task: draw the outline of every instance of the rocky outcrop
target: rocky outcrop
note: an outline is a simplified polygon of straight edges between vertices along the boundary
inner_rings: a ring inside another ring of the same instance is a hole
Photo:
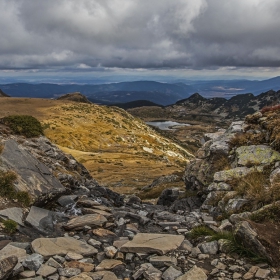
[[[92,103],[87,99],[88,98],[79,92],[72,92],[74,93],[69,93],[61,96],[58,98],[56,99],[61,100],[67,100],[76,102],[85,103]]]
[[[64,192],[65,192],[65,187],[60,183],[58,179],[53,176],[51,171],[45,164],[38,160],[29,152],[20,145],[14,140],[9,139],[4,142],[4,148],[2,152],[0,157],[2,162],[2,167],[7,170],[13,170],[17,175],[17,181],[15,187],[20,191],[24,191],[29,193],[33,198],[41,196],[56,196]]]

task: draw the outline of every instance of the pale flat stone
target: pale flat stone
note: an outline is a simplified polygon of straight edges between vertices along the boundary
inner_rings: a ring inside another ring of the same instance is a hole
[[[21,261],[25,259],[27,255],[26,252],[26,250],[16,247],[13,246],[9,244],[6,246],[1,250],[0,251],[0,260],[13,256],[17,256],[19,261]]]
[[[112,272],[108,271],[100,271],[92,273],[87,273],[87,275],[91,276],[91,279],[95,279],[110,280],[118,280],[117,276]],[[69,279],[72,280],[80,280],[78,279]],[[87,280],[89,279],[84,279]]]
[[[119,260],[111,259],[105,259],[96,267],[96,271],[109,270],[110,270],[119,265],[120,265],[124,264]]]
[[[78,261],[71,261],[67,263],[65,263],[65,267],[73,268],[77,268],[84,272],[90,272],[94,270],[95,266],[94,264],[90,263],[85,263]]]
[[[184,239],[184,236],[180,235],[158,234],[142,233],[138,233],[133,239],[133,240],[126,243],[120,248],[120,251],[124,252],[139,253],[156,253],[161,255],[165,254],[170,251],[177,249],[182,243]]]
[[[101,228],[96,229],[92,230],[92,233],[97,236],[102,237],[117,237],[116,234],[109,230]]]
[[[106,224],[107,220],[103,215],[97,214],[87,214],[89,215],[78,216],[70,220],[64,227],[67,230],[77,229],[81,229],[85,226],[102,226],[105,222]]]
[[[80,241],[70,237],[59,237],[57,238],[39,238],[34,240],[31,244],[32,248],[33,248],[34,252],[38,253],[42,255],[46,258],[56,255],[60,255],[64,256],[69,252],[74,252],[80,254],[84,256],[91,256],[97,253],[98,251],[92,246]]]
[[[207,280],[207,276],[202,269],[197,267],[198,266],[194,266],[193,268],[188,271],[188,272],[181,276],[176,279],[177,280]]]
[[[83,255],[75,253],[76,252],[68,252],[66,256],[65,255],[65,259],[69,261],[74,260],[79,260],[83,259]]]
[[[267,269],[263,269],[259,268],[256,273],[255,276],[256,278],[267,279],[268,275],[269,277],[270,272],[271,271]]]
[[[4,219],[5,220],[9,219],[14,221],[18,223],[19,225],[24,226],[23,221],[22,223],[23,213],[22,208],[14,207],[10,208],[8,208],[0,211],[0,217]]]
[[[94,208],[85,208],[82,210],[83,214],[99,214],[105,216],[103,217],[110,218],[114,216],[110,213],[110,212]]]
[[[22,272],[21,271],[20,276],[23,278],[32,278],[36,276],[36,275],[35,271],[31,270],[27,270]]]
[[[49,276],[57,272],[57,269],[53,267],[43,264],[42,264],[39,269],[36,273],[36,274],[40,276],[45,277]]]
[[[78,275],[70,278],[70,280],[92,280],[92,278],[85,273],[82,273]]]

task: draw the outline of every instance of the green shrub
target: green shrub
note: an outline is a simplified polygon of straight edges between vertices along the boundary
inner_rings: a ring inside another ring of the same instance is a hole
[[[29,206],[31,202],[31,199],[28,193],[24,191],[16,191],[13,184],[17,177],[15,173],[12,171],[0,171],[0,196],[5,197],[9,199],[14,199],[18,200],[18,202],[25,206]]]
[[[4,229],[7,233],[12,234],[16,232],[17,228],[17,223],[15,221],[11,220],[5,220],[3,221]]]
[[[13,183],[16,179],[17,178],[16,174],[12,171],[0,171],[0,196],[6,197],[12,199],[15,195],[16,192],[15,192],[14,188]]]
[[[258,255],[248,248],[243,245],[242,240],[239,240],[235,237],[233,232],[226,231],[216,232],[206,226],[197,226],[192,229],[188,234],[188,236],[194,239],[204,236],[210,236],[210,241],[212,241],[217,240],[217,241],[222,239],[225,240],[225,249],[230,253],[235,253],[241,256],[250,258],[254,261],[269,261],[263,257]]]
[[[3,118],[2,121],[5,125],[9,126],[15,134],[18,134],[23,135],[27,137],[36,137],[42,135],[43,135],[43,127],[42,127],[40,122],[35,118],[31,116],[25,115],[11,115],[13,116],[8,116]]]
[[[188,234],[189,237],[193,239],[195,239],[199,237],[206,236],[213,236],[215,232],[213,230],[206,226],[196,226],[198,227],[194,227]]]

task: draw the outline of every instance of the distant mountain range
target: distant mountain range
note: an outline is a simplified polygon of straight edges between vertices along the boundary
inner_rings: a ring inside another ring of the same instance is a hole
[[[8,84],[0,84],[0,88],[8,95],[14,97],[30,97],[53,98],[57,98],[62,95],[72,92],[79,92],[87,97],[91,101],[103,104],[125,103],[140,100],[147,100],[164,106],[173,104],[180,100],[188,97],[198,91],[202,96],[210,98],[213,97],[221,97],[229,99],[231,97],[239,94],[248,93],[255,95],[271,90],[280,90],[280,77],[276,77],[271,79],[260,81],[238,80],[193,81],[185,81],[189,84],[181,83],[163,83],[152,81],[145,81],[125,82],[95,85],[89,84],[84,85],[74,84],[66,84],[64,85],[44,83],[40,84],[16,83]]]
[[[280,103],[280,91],[275,91],[271,90],[256,96],[250,93],[237,95],[229,99],[217,97],[213,98],[205,98],[199,94],[196,93],[185,99],[179,101],[172,105],[164,107],[141,107],[128,109],[128,112],[135,116],[145,119],[168,119],[166,120],[172,119],[182,121],[193,121],[216,122],[232,121],[233,120],[243,119],[246,115],[251,114],[261,109],[266,106],[272,106]]]
[[[127,82],[96,85],[85,85],[69,84],[65,85],[51,84],[35,84],[19,83],[0,85],[0,88],[9,95],[13,97],[31,97],[52,98],[56,98],[70,92],[79,92],[84,95],[90,100],[95,102],[97,101],[103,104],[122,103],[145,99],[162,105],[166,105],[174,103],[180,99],[188,97],[193,91],[192,87],[181,83],[175,84],[162,83],[151,81],[138,81],[134,82]]]

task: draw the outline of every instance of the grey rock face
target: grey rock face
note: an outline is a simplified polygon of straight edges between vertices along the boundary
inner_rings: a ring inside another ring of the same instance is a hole
[[[20,225],[23,226],[23,222],[22,220],[23,216],[23,212],[21,208],[15,207],[11,207],[13,208],[8,208],[0,211],[0,218],[4,219],[4,220],[8,219],[12,220],[16,222]]]
[[[28,269],[37,271],[43,263],[44,261],[44,259],[42,255],[35,253],[26,258],[23,263],[23,266],[28,268]]]
[[[61,184],[52,174],[48,167],[44,164],[38,160],[30,153],[15,141],[10,139],[5,142],[4,149],[0,156],[4,168],[10,169],[15,171],[17,175],[17,184],[14,186],[20,191],[25,191],[34,197],[45,196],[56,196],[56,195],[64,192],[65,188]]]

